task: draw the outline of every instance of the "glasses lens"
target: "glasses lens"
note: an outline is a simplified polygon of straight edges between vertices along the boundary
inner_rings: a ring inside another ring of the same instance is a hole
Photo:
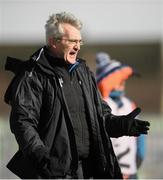
[[[81,46],[84,45],[83,41],[81,39],[80,44]]]
[[[82,40],[70,39],[58,38],[57,41],[59,42],[63,40],[68,42],[70,45],[74,44],[78,44],[78,42],[81,46],[82,45],[84,44]]]

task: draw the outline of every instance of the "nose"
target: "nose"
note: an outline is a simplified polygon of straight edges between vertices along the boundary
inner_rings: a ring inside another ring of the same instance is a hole
[[[80,50],[80,45],[81,47],[80,42],[76,42],[74,46],[75,51],[76,50]]]

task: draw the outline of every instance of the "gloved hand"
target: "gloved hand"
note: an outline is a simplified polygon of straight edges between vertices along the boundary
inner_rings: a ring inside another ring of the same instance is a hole
[[[111,137],[118,137],[126,135],[127,136],[139,136],[141,134],[148,134],[148,132],[150,124],[148,121],[143,121],[135,118],[141,111],[141,109],[140,108],[136,108],[130,113],[128,115],[116,116],[113,115],[110,120],[109,117],[107,121],[107,118],[105,122],[107,134]]]
[[[135,119],[135,118],[141,111],[141,109],[139,108],[137,108],[132,111],[132,112],[127,115],[121,116],[120,119],[122,122],[122,128],[124,128],[124,135],[133,136],[139,136],[141,134],[148,134],[148,132],[150,124],[148,121],[138,120],[140,119]]]

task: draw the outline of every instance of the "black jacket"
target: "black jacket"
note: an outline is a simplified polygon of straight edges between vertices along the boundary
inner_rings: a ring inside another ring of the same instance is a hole
[[[19,150],[7,165],[10,170],[21,178],[37,178],[47,162],[51,161],[51,167],[50,171],[52,177],[60,177],[65,175],[68,171],[75,172],[78,165],[78,158],[75,140],[74,131],[73,131],[69,109],[65,101],[64,93],[62,87],[63,83],[62,75],[58,69],[51,68],[45,56],[46,47],[45,47],[38,50],[35,54],[31,56],[30,60],[21,63],[21,62],[11,58],[7,59],[11,62],[6,64],[6,69],[10,69],[17,74],[16,75],[7,89],[5,96],[5,101],[12,106],[10,118],[10,127],[15,136],[19,146]],[[119,166],[112,147],[111,142],[105,129],[105,118],[106,116],[111,118],[111,110],[102,99],[97,89],[95,80],[93,74],[86,65],[84,60],[79,60],[80,63],[75,70],[81,83],[85,98],[91,131],[91,143],[92,141],[90,156],[92,163],[92,167],[91,176],[95,178],[113,178],[118,179],[122,178]]]

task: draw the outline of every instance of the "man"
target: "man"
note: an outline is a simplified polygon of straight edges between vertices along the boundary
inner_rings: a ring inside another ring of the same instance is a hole
[[[138,76],[138,73],[130,66],[123,64],[116,60],[112,60],[108,54],[104,52],[100,52],[96,54],[97,69],[96,67],[96,75],[97,85],[104,99],[112,109],[112,114],[117,115],[122,115],[127,114],[137,107],[135,104],[126,94],[126,84],[128,79],[133,76]],[[124,179],[138,179],[137,173],[138,169],[144,159],[145,151],[145,135],[140,135],[139,137],[129,136],[125,136],[117,138],[111,138],[112,144],[113,144],[113,148],[117,157]]]
[[[149,123],[145,121],[140,121],[134,118],[141,110],[137,109],[126,116],[120,116],[116,117],[111,114],[111,110],[101,98],[97,90],[94,76],[86,65],[84,60],[78,58],[77,55],[82,44],[82,39],[80,31],[82,25],[80,21],[70,13],[62,12],[51,16],[45,25],[47,45],[39,50],[31,56],[30,60],[23,63],[11,58],[7,59],[11,64],[6,64],[6,69],[11,69],[17,74],[7,90],[4,100],[12,106],[10,121],[11,130],[15,136],[19,146],[19,150],[11,160],[7,166],[10,170],[22,178],[114,178],[118,179],[122,178],[121,172],[114,153],[109,136],[135,135],[146,134],[149,128]]]

